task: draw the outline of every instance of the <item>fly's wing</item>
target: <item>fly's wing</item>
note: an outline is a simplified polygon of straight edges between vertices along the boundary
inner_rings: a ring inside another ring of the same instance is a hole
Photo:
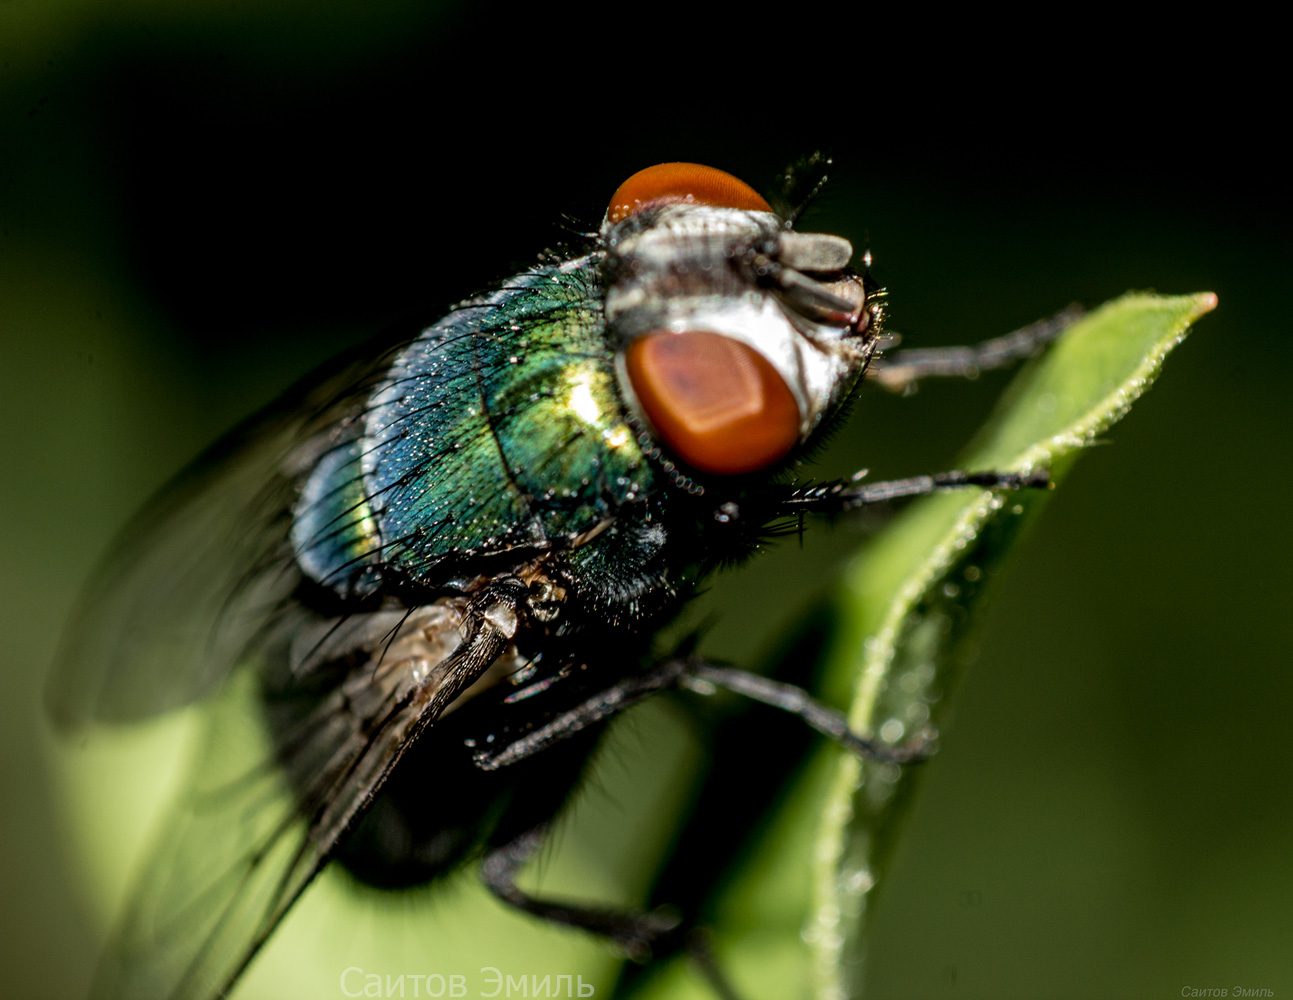
[[[298,466],[308,461],[362,404],[378,363],[351,363],[310,389],[294,389],[287,401],[252,419],[202,457],[137,515],[114,545],[80,600],[64,637],[50,680],[47,699],[55,722],[65,729],[93,721],[119,722],[144,718],[193,701],[216,687],[253,642],[265,642],[298,578],[287,542]]]
[[[267,689],[254,671],[244,671],[224,687],[210,710],[210,727],[196,775],[162,835],[161,846],[102,967],[94,996],[102,999],[139,997],[204,1000],[224,995],[327,860],[336,843],[371,800],[406,748],[461,690],[498,660],[506,641],[465,627],[459,607],[446,602],[411,612],[385,611],[330,620],[298,621],[292,639],[275,652],[274,687]]]

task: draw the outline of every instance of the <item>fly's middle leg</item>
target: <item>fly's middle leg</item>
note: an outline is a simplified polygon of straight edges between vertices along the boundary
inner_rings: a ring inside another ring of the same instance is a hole
[[[539,725],[513,741],[478,752],[473,760],[484,770],[497,770],[525,759],[615,715],[659,690],[677,687],[708,695],[720,687],[792,714],[851,753],[867,759],[885,763],[906,763],[925,759],[932,753],[935,737],[933,730],[923,731],[904,744],[890,745],[851,730],[845,714],[818,701],[804,689],[736,668],[691,657],[664,660],[641,673],[623,677],[572,708]]]

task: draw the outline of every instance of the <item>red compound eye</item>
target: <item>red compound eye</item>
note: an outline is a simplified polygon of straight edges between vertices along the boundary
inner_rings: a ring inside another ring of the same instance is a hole
[[[675,162],[656,165],[637,172],[621,184],[610,201],[607,216],[609,222],[616,223],[652,204],[663,202],[687,201],[753,211],[771,212],[770,206],[755,190],[734,176],[718,169],[691,163]]]
[[[703,331],[676,333],[664,331],[639,337],[628,348],[625,367],[641,408],[665,445],[676,455],[696,470],[723,475],[737,475],[761,470],[786,456],[799,440],[800,411],[792,392],[770,362],[751,347],[724,335]]]

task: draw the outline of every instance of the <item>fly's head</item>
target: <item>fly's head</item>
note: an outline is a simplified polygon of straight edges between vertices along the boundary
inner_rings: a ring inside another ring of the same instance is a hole
[[[614,195],[600,232],[607,278],[605,317],[616,354],[619,388],[633,414],[667,461],[703,478],[748,476],[768,472],[786,464],[848,396],[875,351],[879,336],[880,304],[861,275],[850,268],[852,244],[835,235],[796,232],[754,190],[725,172],[693,164],[669,163],[645,169],[627,180]]]

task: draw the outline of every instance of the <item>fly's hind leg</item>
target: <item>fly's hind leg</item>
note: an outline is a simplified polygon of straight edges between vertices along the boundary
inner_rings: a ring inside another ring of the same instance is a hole
[[[481,877],[488,889],[504,903],[545,921],[590,932],[612,941],[630,960],[645,961],[653,955],[677,947],[684,948],[720,1000],[741,1000],[720,969],[710,947],[708,934],[704,930],[686,927],[678,914],[665,906],[650,912],[637,912],[536,897],[519,888],[515,881],[520,871],[538,850],[549,830],[545,824],[530,829],[511,841],[488,852],[481,863]]]
[[[513,907],[545,921],[585,930],[612,941],[630,958],[641,962],[650,957],[653,948],[670,941],[682,925],[681,917],[667,908],[645,913],[581,904],[567,901],[538,898],[519,888],[516,882],[519,872],[538,850],[548,832],[545,824],[530,829],[508,843],[490,850],[481,863],[481,877],[486,885],[499,899]]]
[[[1044,346],[1055,339],[1084,313],[1081,307],[1075,304],[1050,317],[1038,321],[1011,333],[970,346],[899,350],[875,361],[868,370],[867,378],[892,391],[902,392],[911,390],[922,378],[937,377],[974,378],[981,372],[1003,368],[1034,355]]]

